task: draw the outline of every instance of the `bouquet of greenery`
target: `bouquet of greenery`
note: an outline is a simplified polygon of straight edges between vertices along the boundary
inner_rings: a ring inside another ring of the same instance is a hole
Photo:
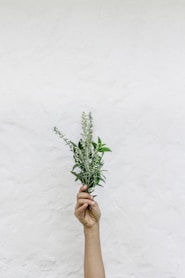
[[[75,163],[71,171],[72,174],[76,177],[75,181],[80,180],[82,184],[87,185],[87,192],[89,193],[93,192],[96,186],[102,186],[100,182],[105,182],[105,177],[102,172],[106,170],[102,170],[103,162],[102,158],[105,152],[109,152],[111,151],[106,145],[102,143],[102,141],[99,136],[97,143],[93,141],[92,134],[93,136],[93,122],[91,113],[87,114],[86,115],[83,111],[82,116],[82,131],[81,135],[82,137],[77,144],[76,144],[70,140],[54,126],[54,130],[66,143],[69,147],[73,154],[74,161]]]

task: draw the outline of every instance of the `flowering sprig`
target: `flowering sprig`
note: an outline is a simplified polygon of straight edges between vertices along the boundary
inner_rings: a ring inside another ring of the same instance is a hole
[[[60,136],[66,143],[69,147],[72,152],[73,152],[73,156],[75,164],[72,168],[71,173],[76,177],[75,181],[80,180],[82,184],[87,184],[87,192],[90,193],[94,191],[96,185],[102,186],[101,182],[105,182],[105,177],[102,172],[106,170],[102,170],[103,162],[102,158],[103,158],[105,152],[109,152],[111,151],[102,141],[99,136],[97,143],[93,141],[92,137],[93,133],[93,122],[91,113],[87,114],[86,115],[83,111],[82,116],[82,122],[81,120],[82,127],[82,131],[81,135],[82,137],[77,144],[76,144],[70,140],[62,133],[55,127],[54,127],[53,131]]]

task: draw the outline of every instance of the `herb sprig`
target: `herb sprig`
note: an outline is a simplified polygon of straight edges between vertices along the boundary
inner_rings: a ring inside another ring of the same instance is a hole
[[[59,137],[63,139],[73,153],[73,156],[75,164],[72,168],[71,172],[75,177],[75,181],[80,180],[82,184],[87,184],[87,192],[89,193],[93,192],[96,186],[102,186],[101,182],[105,182],[106,177],[103,173],[102,167],[104,163],[102,159],[105,152],[109,152],[112,150],[105,145],[102,141],[100,137],[98,137],[98,141],[96,142],[93,141],[93,121],[91,111],[89,114],[85,114],[83,111],[81,118],[82,131],[81,135],[82,137],[77,144],[76,144],[70,140],[56,127],[53,128],[54,132],[59,135]]]

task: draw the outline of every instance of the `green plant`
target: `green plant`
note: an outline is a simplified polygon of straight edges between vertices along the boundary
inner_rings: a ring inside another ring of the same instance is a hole
[[[96,186],[102,186],[101,182],[105,182],[105,176],[103,173],[102,167],[104,163],[102,159],[105,152],[109,152],[111,151],[102,141],[100,137],[98,137],[98,141],[94,142],[92,137],[93,135],[93,121],[91,113],[87,114],[83,111],[81,119],[82,131],[81,135],[82,137],[77,144],[68,139],[64,134],[55,127],[54,127],[53,131],[60,136],[66,143],[69,147],[73,154],[74,161],[75,163],[71,171],[72,174],[76,177],[75,181],[80,180],[82,184],[87,184],[87,192],[89,193],[93,192]]]

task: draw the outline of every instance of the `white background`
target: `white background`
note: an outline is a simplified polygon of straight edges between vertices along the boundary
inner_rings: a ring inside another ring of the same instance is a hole
[[[73,216],[76,194],[80,185],[75,183],[70,171],[73,164],[72,154],[62,140],[53,133],[52,129],[55,125],[74,141],[79,139],[81,128],[80,124],[82,111],[93,113],[94,125],[94,140],[99,136],[114,152],[106,154],[104,168],[108,170],[105,187],[99,189],[97,199],[102,209],[101,232],[102,246],[107,278],[185,278],[185,173],[185,2],[180,0],[168,1],[121,0],[65,1],[28,0],[0,1],[0,181],[0,278],[83,278],[83,232],[80,224]]]

